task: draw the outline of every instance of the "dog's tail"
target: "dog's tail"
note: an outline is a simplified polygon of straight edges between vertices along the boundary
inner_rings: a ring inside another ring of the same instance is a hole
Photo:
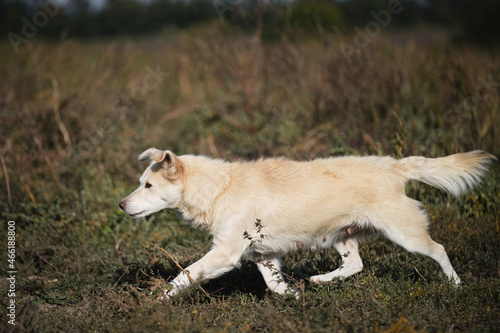
[[[498,158],[481,150],[476,150],[468,153],[460,153],[441,158],[427,158],[414,156],[401,159],[397,162],[397,166],[403,171],[407,179],[417,180],[449,192],[455,196],[459,196],[468,189],[479,183],[484,174],[488,170],[488,166]]]

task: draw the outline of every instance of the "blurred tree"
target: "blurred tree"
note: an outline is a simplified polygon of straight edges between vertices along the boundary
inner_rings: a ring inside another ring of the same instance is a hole
[[[109,0],[107,8],[96,16],[96,24],[100,27],[101,33],[105,35],[124,34],[148,32],[149,25],[147,17],[147,7],[144,5],[133,0]]]
[[[0,32],[4,35],[8,34],[8,33],[18,29],[19,23],[21,19],[27,12],[27,5],[23,2],[11,2],[13,1],[0,0]]]
[[[483,0],[479,1],[469,0],[461,0],[457,2],[457,17],[458,25],[461,27],[463,39],[476,41],[476,42],[485,44],[496,43],[500,42],[500,21],[498,17],[500,14],[500,1],[496,0]]]
[[[293,1],[241,0],[153,0],[148,2],[132,0],[109,0],[108,5],[98,12],[92,10],[88,0],[72,0],[63,6],[55,17],[51,17],[46,26],[39,30],[37,36],[59,37],[63,34],[76,37],[124,34],[151,33],[170,25],[184,28],[197,23],[209,20],[223,20],[232,26],[254,33],[259,30],[258,35],[265,39],[277,39],[285,34],[290,37],[305,36],[317,36],[325,32],[330,32],[337,28],[358,26],[362,27],[373,19],[373,12],[387,9],[388,0],[348,0],[344,1],[326,0],[299,0]],[[458,30],[463,41],[472,41],[489,45],[500,42],[500,22],[497,18],[500,8],[500,0],[399,0],[404,11],[391,17],[390,28],[423,24],[437,25]],[[0,31],[5,37],[10,31],[19,34],[26,19],[32,19],[34,12],[41,9],[38,0],[0,0]]]
[[[343,17],[342,13],[336,4],[332,1],[318,0],[311,1],[305,0],[300,0],[293,3],[290,18],[290,28],[294,31],[298,30],[314,34],[325,31],[329,32],[333,31],[335,27],[341,25],[343,22]]]

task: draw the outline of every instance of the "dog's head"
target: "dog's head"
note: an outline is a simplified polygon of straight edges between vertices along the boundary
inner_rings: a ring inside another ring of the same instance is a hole
[[[135,218],[143,217],[163,209],[176,208],[182,197],[184,186],[181,180],[183,171],[183,166],[181,161],[175,154],[168,150],[162,151],[155,148],[150,148],[139,155],[139,161],[151,160],[151,164],[144,172],[140,178],[140,187],[120,202],[119,206],[127,214]]]

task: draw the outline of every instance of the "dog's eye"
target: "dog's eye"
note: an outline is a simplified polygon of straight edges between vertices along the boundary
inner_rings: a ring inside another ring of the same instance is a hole
[[[152,187],[152,183],[151,185],[148,181],[147,183],[146,181],[145,188],[149,188]]]

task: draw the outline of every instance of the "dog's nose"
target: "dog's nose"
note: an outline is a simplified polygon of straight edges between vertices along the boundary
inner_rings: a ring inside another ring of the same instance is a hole
[[[126,205],[126,201],[124,200],[125,201],[121,201],[119,204],[120,208],[123,210],[125,210]]]

